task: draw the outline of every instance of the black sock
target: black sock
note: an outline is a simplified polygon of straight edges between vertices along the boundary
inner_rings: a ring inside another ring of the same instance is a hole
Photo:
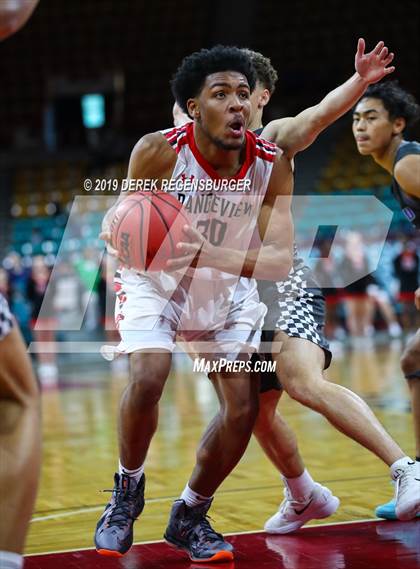
[[[420,456],[416,456],[415,459],[417,462],[420,462]]]

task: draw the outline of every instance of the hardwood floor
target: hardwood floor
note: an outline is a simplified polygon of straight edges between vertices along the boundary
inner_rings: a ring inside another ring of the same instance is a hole
[[[61,389],[43,394],[44,450],[42,480],[35,512],[27,544],[27,553],[55,551],[92,546],[94,527],[110,495],[100,491],[112,488],[114,471],[117,467],[116,420],[119,398],[126,381],[124,376],[112,376],[103,362],[83,364],[82,360],[76,365],[63,368],[60,378]],[[180,356],[167,384],[160,408],[160,423],[146,463],[146,508],[135,528],[135,541],[161,540],[172,501],[178,497],[190,475],[194,462],[196,446],[203,430],[217,409],[217,402],[210,382],[204,377],[192,373],[189,361]],[[300,449],[309,470],[316,480],[327,485],[341,499],[341,508],[329,521],[345,521],[373,518],[375,506],[391,498],[393,489],[389,481],[388,468],[367,451],[337,432],[324,418],[283,396],[279,408],[298,436]],[[399,368],[400,345],[369,351],[351,351],[336,359],[328,373],[331,379],[354,390],[368,401],[385,426],[409,454],[414,451],[411,417],[408,410],[408,392]],[[273,514],[282,498],[282,485],[278,475],[253,438],[241,462],[217,493],[211,513],[216,529],[226,533],[261,529],[266,519]]]

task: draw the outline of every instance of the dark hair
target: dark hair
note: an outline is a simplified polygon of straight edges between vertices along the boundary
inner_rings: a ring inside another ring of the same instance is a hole
[[[391,120],[401,117],[405,119],[407,127],[412,125],[420,118],[420,107],[417,103],[413,95],[404,90],[399,84],[397,80],[380,82],[369,86],[362,98],[363,99],[368,97],[380,99],[388,112]]]
[[[224,71],[234,71],[243,74],[247,79],[251,92],[255,88],[256,80],[256,73],[248,56],[239,48],[232,46],[226,46],[218,45],[210,49],[203,49],[184,58],[171,81],[171,86],[174,97],[185,113],[188,112],[187,105],[187,100],[194,97],[199,94],[204,84],[206,77],[211,74]]]
[[[247,48],[244,48],[242,51],[250,58],[256,72],[257,79],[265,88],[269,90],[270,94],[274,92],[276,83],[278,79],[278,75],[271,63],[271,60],[263,55],[259,52],[254,51]]]

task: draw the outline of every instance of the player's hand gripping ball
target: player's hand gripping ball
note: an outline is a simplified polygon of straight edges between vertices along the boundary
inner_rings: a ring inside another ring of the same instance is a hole
[[[111,246],[117,250],[119,260],[125,265],[140,271],[157,271],[165,269],[166,261],[181,254],[176,244],[187,241],[182,228],[191,224],[186,212],[179,201],[169,193],[159,191],[157,192],[138,192],[129,194],[126,198],[121,201],[116,210],[110,227],[111,239]]]

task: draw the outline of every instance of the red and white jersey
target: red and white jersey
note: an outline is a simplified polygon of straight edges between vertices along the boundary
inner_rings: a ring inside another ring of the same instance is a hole
[[[261,138],[251,131],[246,131],[245,160],[239,172],[232,178],[222,178],[198,150],[194,138],[194,123],[188,123],[182,127],[169,129],[161,132],[177,154],[177,161],[174,168],[170,185],[167,189],[173,192],[183,204],[189,215],[193,225],[215,246],[233,249],[244,256],[250,245],[253,234],[256,228],[259,214],[265,195],[278,149],[275,145]],[[206,270],[207,278],[214,279],[227,278],[232,279],[232,275],[211,269],[198,269],[203,277]]]

